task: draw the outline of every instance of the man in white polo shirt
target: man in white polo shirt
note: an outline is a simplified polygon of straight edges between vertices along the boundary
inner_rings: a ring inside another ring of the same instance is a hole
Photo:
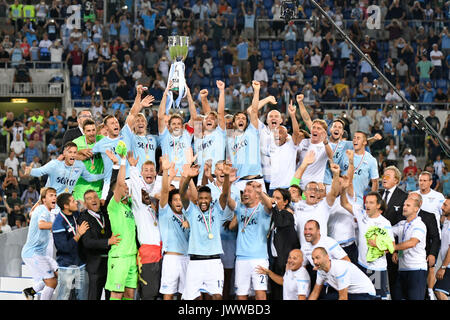
[[[357,204],[350,205],[346,197],[340,197],[342,206],[355,216],[359,230],[358,235],[358,250],[359,254],[358,259],[358,264],[363,271],[375,282],[377,293],[377,297],[383,299],[388,299],[388,286],[387,263],[386,256],[385,254],[379,257],[374,260],[368,261],[367,256],[369,249],[369,245],[372,247],[377,247],[377,244],[368,244],[366,238],[366,234],[371,227],[376,227],[389,236],[393,243],[394,237],[392,233],[392,227],[390,222],[385,217],[381,216],[385,209],[385,204],[378,192],[371,192],[366,196],[365,203],[366,210]]]
[[[294,219],[296,224],[295,227],[300,240],[301,248],[307,242],[303,233],[306,222],[310,220],[315,220],[319,223],[321,232],[325,235],[328,233],[327,225],[331,210],[335,204],[335,200],[339,193],[339,166],[336,164],[332,164],[331,167],[333,174],[332,188],[325,198],[320,198],[319,191],[319,187],[317,183],[312,181],[307,184],[304,193],[306,200],[300,200],[298,204],[295,207]]]
[[[432,46],[432,50],[430,53],[430,58],[431,62],[434,67],[434,70],[431,76],[434,80],[442,78],[442,63],[445,58],[443,53],[438,49],[438,46],[435,42]]]
[[[403,208],[403,215],[407,218],[397,223],[393,228],[393,234],[398,237],[398,242],[394,247],[396,251],[393,255],[392,259],[399,264],[399,268],[396,285],[392,293],[393,299],[398,300],[424,300],[425,296],[425,291],[427,283],[427,267],[426,252],[425,248],[426,244],[426,234],[427,230],[425,225],[422,220],[418,215],[420,208],[420,202],[416,199],[408,198],[405,202]]]
[[[317,300],[325,282],[338,291],[339,296],[338,300],[370,300],[374,299],[375,293],[375,289],[370,279],[355,265],[348,261],[330,259],[325,248],[321,247],[318,247],[313,250],[312,256],[316,270],[318,270],[316,283],[313,290],[309,296],[309,300]]]
[[[422,198],[422,205],[420,208],[425,211],[432,213],[435,215],[437,221],[437,225],[440,226],[440,221],[442,209],[443,201],[444,203],[445,198],[442,193],[436,191],[431,189],[432,179],[432,174],[427,171],[423,171],[419,176],[419,190],[415,191],[415,192],[420,194]],[[438,228],[440,233],[441,233],[440,228]]]

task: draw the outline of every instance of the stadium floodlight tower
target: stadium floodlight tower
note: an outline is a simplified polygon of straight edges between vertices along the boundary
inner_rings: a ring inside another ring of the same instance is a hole
[[[364,54],[361,50],[339,26],[334,21],[318,3],[314,0],[309,0],[320,12],[323,17],[325,17],[342,36],[347,41],[348,41],[361,58],[366,60],[377,73],[402,100],[411,121],[414,126],[420,130],[424,131],[435,138],[436,138],[445,154],[450,158],[450,147],[445,141],[425,119],[421,114],[416,111],[416,107],[405,98],[399,91],[378,68],[368,55]],[[299,4],[297,0],[284,0],[282,3],[282,12],[281,17],[287,22],[296,18],[298,10]],[[369,6],[369,14],[374,14],[374,13]]]

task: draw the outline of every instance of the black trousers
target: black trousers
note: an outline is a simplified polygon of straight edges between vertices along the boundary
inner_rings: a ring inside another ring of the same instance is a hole
[[[96,273],[88,273],[89,282],[88,291],[88,300],[101,300],[102,292],[104,288],[106,281],[107,275],[106,273],[102,274]],[[110,291],[105,289],[105,300],[109,300],[110,296]]]
[[[141,300],[156,300],[159,293],[160,283],[161,279],[162,259],[159,262],[143,264],[140,274],[139,273],[138,290],[139,296]]]

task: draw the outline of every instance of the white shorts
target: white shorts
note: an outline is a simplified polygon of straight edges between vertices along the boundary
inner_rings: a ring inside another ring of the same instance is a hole
[[[82,74],[83,66],[81,65],[72,65],[72,70],[73,76],[80,76],[81,78]]]
[[[160,294],[170,294],[183,293],[184,290],[187,268],[189,261],[189,256],[179,255],[166,254],[163,258],[162,267],[161,279]]]
[[[236,295],[240,295],[244,296],[249,295],[252,293],[251,289],[256,290],[254,291],[261,290],[267,291],[267,287],[268,279],[267,275],[258,274],[255,268],[259,265],[265,268],[269,269],[269,263],[267,259],[250,259],[246,260],[242,260],[236,260],[235,273],[235,279]]]
[[[265,182],[263,178],[258,179],[242,180],[237,180],[239,181],[235,182],[236,187],[241,191],[243,191],[244,190],[247,183],[253,181],[260,183],[262,186],[262,190],[263,192],[267,192],[266,188],[265,187]]]
[[[58,268],[57,262],[49,256],[34,255],[30,258],[23,258],[24,262],[31,271],[32,277],[34,282],[40,282],[41,280],[50,279],[55,277],[54,273]]]
[[[236,256],[235,257],[236,247],[236,240],[234,239],[232,240],[222,240],[222,247],[224,254],[221,255],[221,259],[223,264],[224,269],[234,269]]]
[[[193,300],[200,296],[203,293],[207,293],[211,295],[218,294],[222,295],[223,293],[224,272],[222,263],[220,259],[210,259],[208,260],[190,260],[188,265],[184,291],[182,297],[183,300]]]

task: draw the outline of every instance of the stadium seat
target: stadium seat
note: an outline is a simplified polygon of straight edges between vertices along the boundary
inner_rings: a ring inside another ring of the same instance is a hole
[[[210,85],[210,79],[207,77],[203,77],[205,78],[202,78],[201,82],[201,86],[202,88],[207,87],[211,86]]]
[[[214,67],[216,68],[213,68],[212,72],[212,76],[215,77],[223,77],[223,69],[219,67]]]
[[[264,61],[264,68],[266,69],[270,68],[274,68],[274,64],[272,60],[271,59],[267,59],[265,60]]]
[[[272,55],[272,52],[270,50],[266,49],[267,50],[261,50],[261,57],[263,60],[267,59],[271,59]]]
[[[443,79],[438,79],[437,82],[437,87],[439,88],[446,89],[447,87],[447,80]]]
[[[259,47],[262,52],[265,50],[269,50],[269,42],[267,41],[260,41],[260,43]]]
[[[211,55],[211,56],[213,59],[217,59],[218,57],[218,51],[214,49],[209,51]]]
[[[81,83],[80,78],[76,76],[71,76],[70,78],[70,82],[71,86],[79,86]]]
[[[281,41],[273,41],[272,44],[272,49],[273,51],[280,50],[282,49],[282,45]]]

